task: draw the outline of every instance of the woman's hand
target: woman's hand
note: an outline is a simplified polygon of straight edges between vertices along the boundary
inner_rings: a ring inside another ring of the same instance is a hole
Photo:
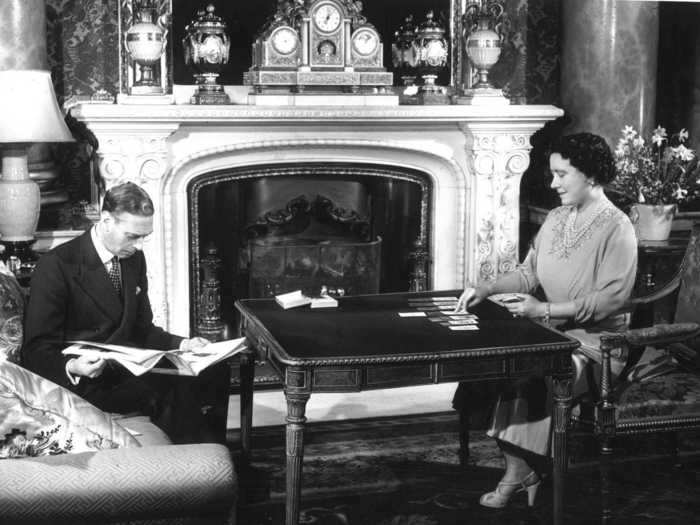
[[[518,299],[509,302],[505,302],[504,305],[514,317],[524,317],[533,318],[542,316],[542,303],[534,297],[528,294],[514,294],[514,298]]]
[[[455,312],[466,311],[467,308],[480,303],[490,295],[490,289],[486,286],[477,286],[476,288],[467,286],[461,295],[455,308]]]

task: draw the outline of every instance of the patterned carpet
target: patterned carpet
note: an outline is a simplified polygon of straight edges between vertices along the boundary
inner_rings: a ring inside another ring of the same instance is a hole
[[[468,468],[459,467],[456,419],[451,413],[407,418],[311,425],[305,435],[306,442],[303,477],[301,523],[319,525],[414,525],[551,523],[551,485],[545,481],[533,510],[527,509],[524,494],[520,494],[506,510],[483,509],[477,502],[481,493],[494,487],[501,475],[502,459],[496,446],[479,431],[471,434],[470,463]],[[700,524],[700,456],[687,451],[680,453],[681,465],[674,466],[658,442],[641,444],[622,443],[620,457],[613,466],[615,524]],[[241,481],[246,500],[241,507],[240,523],[247,525],[284,524],[284,466],[283,429],[278,427],[254,431],[253,473],[242,473]],[[601,510],[597,458],[593,442],[575,435],[571,444],[577,459],[570,469],[565,524],[600,523]],[[689,440],[684,448],[698,450],[696,440]]]

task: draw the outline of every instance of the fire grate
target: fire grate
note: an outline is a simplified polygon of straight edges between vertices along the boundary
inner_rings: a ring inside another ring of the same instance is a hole
[[[268,297],[300,289],[308,296],[318,296],[324,286],[330,295],[350,295],[378,293],[379,289],[382,238],[378,237],[375,241],[357,242],[341,240],[307,241],[299,239],[282,241],[271,239],[261,240],[257,239],[249,241],[250,264],[249,269],[249,297]]]

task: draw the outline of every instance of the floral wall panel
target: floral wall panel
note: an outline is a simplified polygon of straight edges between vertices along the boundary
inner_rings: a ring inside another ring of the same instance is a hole
[[[61,103],[72,95],[81,96],[89,96],[99,89],[105,89],[113,95],[117,93],[118,81],[117,6],[117,0],[47,0],[48,46],[49,61],[58,97]]]
[[[558,0],[529,0],[527,10],[527,33],[526,37],[528,53],[526,59],[525,71],[526,81],[526,98],[528,104],[548,104],[559,105],[559,78],[560,72],[559,63],[560,51],[559,4]]]

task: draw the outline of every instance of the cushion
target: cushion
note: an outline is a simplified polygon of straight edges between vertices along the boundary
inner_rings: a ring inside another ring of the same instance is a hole
[[[140,447],[138,441],[116,422],[113,416],[102,411],[68,390],[9,361],[0,361],[0,459],[9,458],[75,453],[123,447]]]
[[[24,308],[25,295],[15,277],[0,260],[0,361],[5,360],[18,363],[20,350],[22,342],[22,324]]]
[[[668,373],[642,382],[628,382],[622,383],[617,398],[617,420],[618,424],[630,423],[641,418],[656,418],[700,416],[700,376],[693,373],[681,372]]]

